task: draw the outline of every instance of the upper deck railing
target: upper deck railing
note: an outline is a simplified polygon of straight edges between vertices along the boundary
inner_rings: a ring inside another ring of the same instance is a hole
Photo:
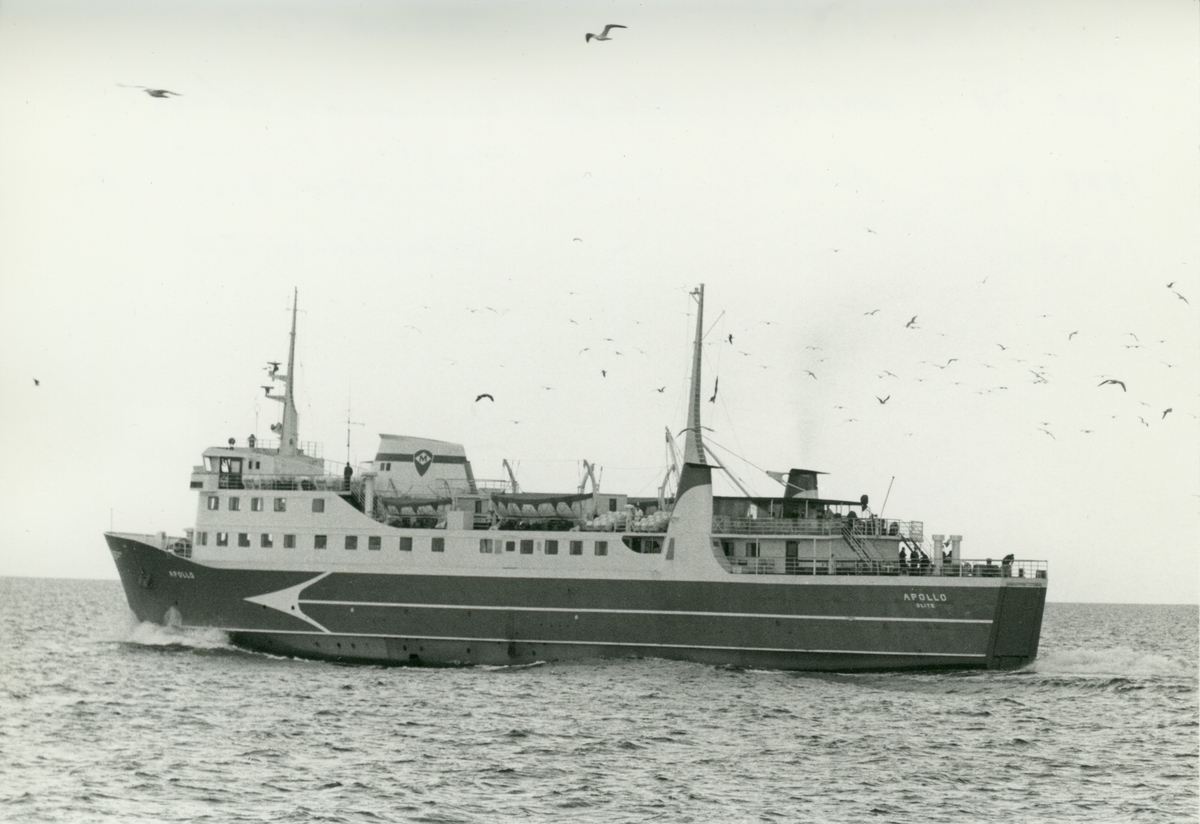
[[[846,560],[780,558],[731,558],[715,553],[724,568],[733,573],[767,575],[849,575],[872,576],[953,577],[1046,578],[1048,570],[1047,561],[1022,560],[1007,562],[997,562],[993,559],[973,560],[939,564],[908,564],[901,562],[852,561]]]
[[[303,455],[314,458],[323,459],[323,444],[319,442],[303,441],[298,441],[297,447]],[[279,440],[271,439],[256,440],[253,448],[257,449],[277,451],[280,444]]]
[[[761,518],[757,519],[716,516],[713,520],[713,533],[717,535],[733,534],[742,535],[809,535],[813,536],[840,535],[849,530],[853,535],[867,537],[904,537],[919,544],[923,541],[923,522],[873,518],[855,519],[837,518],[783,519]]]

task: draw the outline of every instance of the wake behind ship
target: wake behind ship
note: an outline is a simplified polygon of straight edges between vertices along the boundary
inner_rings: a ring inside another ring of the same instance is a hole
[[[686,435],[674,493],[646,499],[600,490],[593,473],[575,491],[532,495],[511,482],[476,480],[464,446],[420,437],[382,435],[375,459],[359,473],[346,473],[322,460],[317,447],[300,442],[294,397],[295,307],[286,374],[272,364],[271,379],[283,383],[282,414],[276,444],[247,443],[208,448],[190,480],[198,500],[195,526],[183,537],[105,533],[131,608],[140,620],[223,630],[239,646],[278,654],[351,662],[436,665],[507,664],[595,657],[655,657],[774,669],[849,671],[895,669],[1020,667],[1037,655],[1047,582],[1046,562],[1007,557],[1001,562],[961,559],[961,535],[925,537],[922,522],[875,517],[865,496],[856,502],[819,497],[817,471],[796,468],[778,476],[785,489],[780,497],[714,497],[711,460],[702,438],[700,394],[704,286],[692,293],[698,303]]]

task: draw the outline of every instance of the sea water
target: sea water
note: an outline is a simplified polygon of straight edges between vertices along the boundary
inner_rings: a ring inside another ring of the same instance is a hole
[[[614,660],[504,668],[421,669],[333,665],[240,651],[219,632],[174,631],[135,622],[117,582],[0,578],[0,821],[491,822],[748,822],[1195,821],[1200,815],[1198,796],[1198,607],[1048,604],[1038,661],[1015,672],[840,675],[754,671],[657,660]]]

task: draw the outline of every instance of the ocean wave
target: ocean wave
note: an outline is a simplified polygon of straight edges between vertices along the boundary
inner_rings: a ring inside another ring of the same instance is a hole
[[[1197,677],[1194,669],[1181,658],[1165,655],[1137,651],[1126,648],[1104,649],[1072,649],[1056,650],[1039,654],[1037,659],[1020,671],[1024,673],[1034,673],[1044,676],[1090,676],[1100,678]]]
[[[139,622],[130,629],[123,642],[142,646],[165,647],[183,647],[200,650],[236,650],[226,633],[220,630],[208,628],[174,627],[145,622]]]

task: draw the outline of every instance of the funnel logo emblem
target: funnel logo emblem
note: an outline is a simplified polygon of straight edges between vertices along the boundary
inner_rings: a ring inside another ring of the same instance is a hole
[[[413,457],[415,468],[420,476],[424,475],[433,461],[433,456],[430,451],[423,449],[416,452]]]

